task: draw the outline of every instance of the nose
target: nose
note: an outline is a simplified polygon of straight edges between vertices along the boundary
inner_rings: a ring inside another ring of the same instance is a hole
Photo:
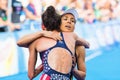
[[[67,23],[71,24],[71,20],[69,19],[68,18]]]

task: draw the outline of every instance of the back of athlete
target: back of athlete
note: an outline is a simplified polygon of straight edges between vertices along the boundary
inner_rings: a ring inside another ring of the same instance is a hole
[[[50,76],[54,74],[56,74],[56,76],[60,76],[58,77],[62,76],[62,79],[59,80],[61,80],[66,79],[64,80],[69,80],[70,74],[71,74],[72,64],[72,55],[74,55],[75,43],[75,41],[73,37],[68,35],[69,34],[65,34],[63,35],[61,32],[63,39],[62,41],[56,41],[58,42],[54,41],[56,40],[50,39],[43,37],[37,40],[37,44],[36,48],[38,52],[43,55],[41,59],[43,60],[44,69],[43,71]],[[65,36],[66,36],[65,40],[64,37]],[[45,44],[47,45],[44,45]],[[43,47],[40,47],[41,46]]]
[[[57,48],[54,48],[49,52],[48,57],[48,63],[51,68],[59,72],[64,73],[65,73],[65,74],[70,72],[72,65],[72,58],[71,53],[67,50],[63,48],[59,47],[55,47]],[[38,47],[36,47],[38,52],[41,52],[50,48],[54,46],[54,44],[55,46],[57,42],[55,40],[48,38],[43,37],[37,40],[38,41],[37,46]],[[73,36],[69,36],[67,33],[62,35],[64,35],[64,40],[68,48],[69,48],[73,55],[74,55],[75,44],[75,40],[74,40]],[[45,44],[47,45],[44,45]]]

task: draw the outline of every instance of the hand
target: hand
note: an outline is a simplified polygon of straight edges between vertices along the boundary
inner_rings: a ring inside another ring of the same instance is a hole
[[[81,38],[80,43],[78,39],[76,42],[76,46],[84,46],[85,48],[89,48],[90,46],[89,42],[86,41],[82,39]]]
[[[87,41],[85,45],[84,44],[85,48],[89,48],[90,46],[90,45]]]
[[[46,31],[45,30],[43,34],[45,34],[42,36],[46,37],[51,38],[55,40],[62,40],[62,37],[60,36],[58,32]]]
[[[72,68],[75,68],[76,64],[76,57],[74,56],[72,56]]]

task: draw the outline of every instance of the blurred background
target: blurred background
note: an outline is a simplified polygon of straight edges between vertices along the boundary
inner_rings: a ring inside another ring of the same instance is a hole
[[[27,64],[29,53],[27,48],[23,48],[19,47],[16,45],[16,41],[23,36],[43,29],[40,27],[42,26],[41,17],[42,12],[46,9],[47,6],[52,5],[57,9],[60,14],[61,14],[66,10],[73,7],[77,10],[79,14],[79,18],[76,25],[75,30],[76,33],[81,37],[89,41],[91,46],[90,49],[86,49],[86,59],[85,57],[87,71],[86,80],[120,80],[120,57],[119,59],[120,53],[120,0],[0,0],[0,80],[29,80],[27,76]],[[39,80],[40,75],[38,76],[33,80]],[[38,60],[37,64],[40,64],[41,62],[42,61]]]

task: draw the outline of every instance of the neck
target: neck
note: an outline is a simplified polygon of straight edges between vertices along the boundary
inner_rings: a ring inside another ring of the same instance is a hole
[[[53,32],[59,32],[57,30],[53,30]]]

